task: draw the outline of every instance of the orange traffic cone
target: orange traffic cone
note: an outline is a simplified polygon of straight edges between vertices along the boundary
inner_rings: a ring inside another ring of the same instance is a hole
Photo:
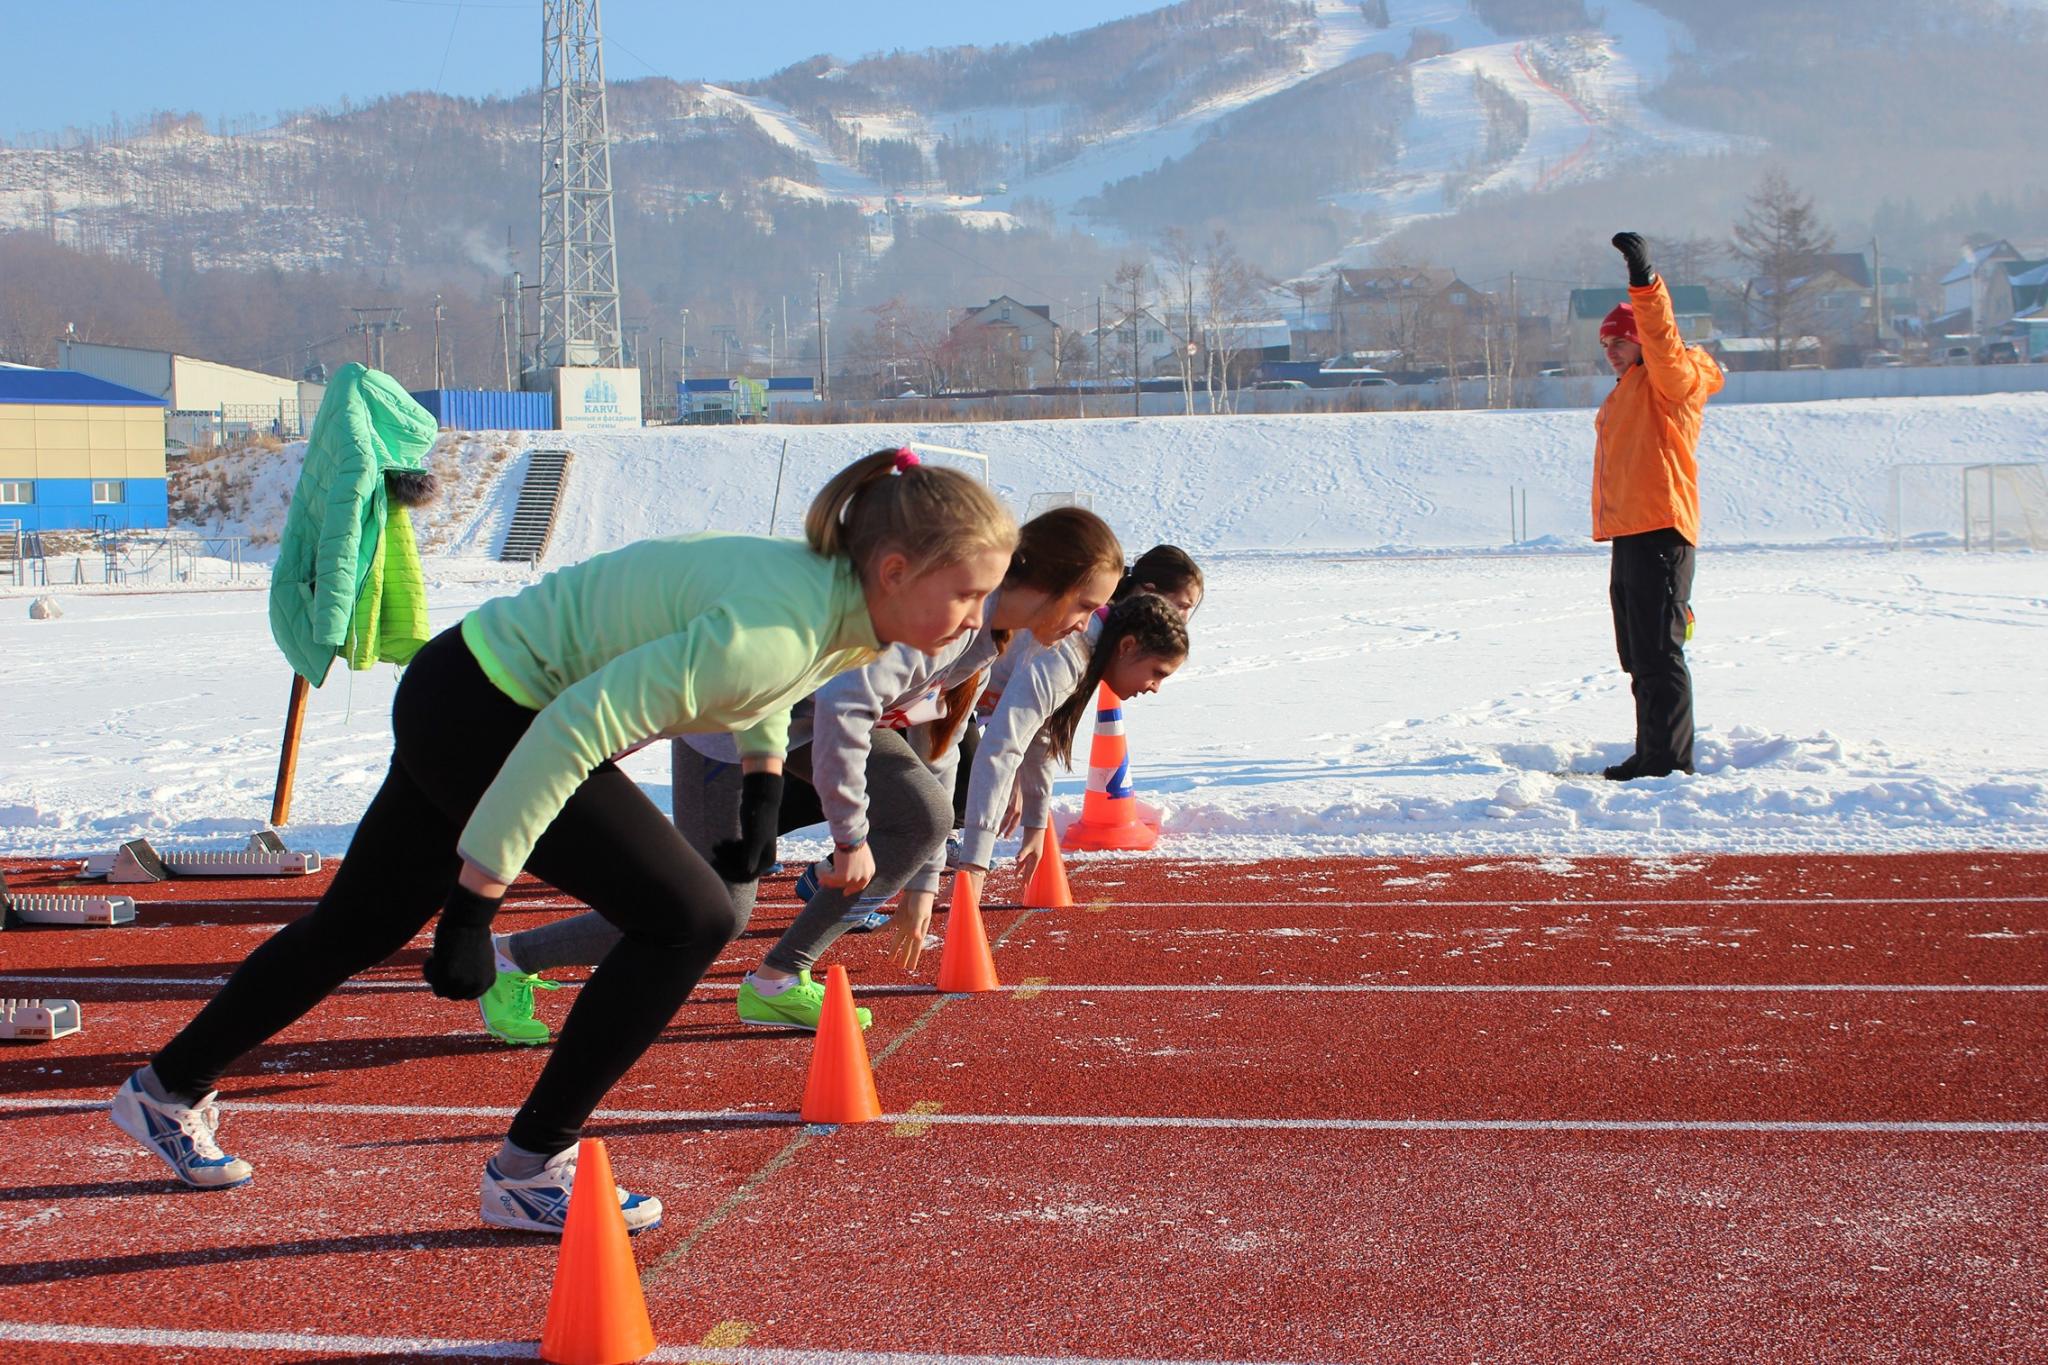
[[[1043,838],[1041,854],[1033,873],[1021,895],[1021,905],[1033,909],[1057,909],[1072,908],[1073,900],[1069,880],[1062,860],[1056,831],[1048,828]]]
[[[622,1365],[643,1359],[657,1348],[603,1140],[586,1138],[579,1143],[577,1165],[540,1352],[541,1359],[559,1365]]]
[[[1121,700],[1105,685],[1100,688],[1086,790],[1081,817],[1069,825],[1062,840],[1067,848],[1078,850],[1144,850],[1152,847],[1160,834],[1156,819],[1148,819],[1136,800],[1131,782]]]
[[[937,981],[938,990],[949,993],[977,993],[1001,989],[979,909],[979,892],[972,877],[962,872],[954,877],[952,900]]]
[[[843,966],[834,965],[829,969],[825,1000],[821,1012],[808,1079],[800,1113],[805,1122],[839,1124],[867,1122],[880,1118],[881,1109],[862,1032],[857,1019],[848,977]]]

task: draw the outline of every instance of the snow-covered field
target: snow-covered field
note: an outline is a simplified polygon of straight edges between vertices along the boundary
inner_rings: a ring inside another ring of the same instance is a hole
[[[2041,458],[2048,397],[1742,407],[1709,414],[1707,529],[1695,598],[1700,775],[1616,787],[1583,774],[1625,754],[1632,712],[1607,620],[1605,559],[1581,538],[1590,438],[1586,412],[1028,423],[921,429],[920,438],[988,450],[997,486],[1021,509],[1039,492],[1086,489],[1135,550],[1162,538],[1189,545],[1208,563],[1211,595],[1194,620],[1194,657],[1160,696],[1132,704],[1131,743],[1140,793],[1167,813],[1166,855],[1240,857],[1312,852],[1673,854],[1724,849],[1861,850],[2048,846],[2048,720],[2039,701],[2048,651],[2048,556],[1881,549],[1884,465],[1898,459]],[[64,617],[36,623],[15,590],[0,591],[0,853],[82,853],[142,832],[162,842],[206,842],[260,827],[267,813],[290,674],[269,639],[262,591],[56,592]],[[819,478],[851,454],[913,433],[866,428],[789,428],[562,438],[577,451],[553,558],[567,561],[645,533],[766,526],[781,440],[792,442],[780,524],[787,531]],[[388,711],[395,671],[336,676],[312,699],[291,830],[293,845],[340,853],[388,758]],[[437,627],[528,577],[487,560],[517,484],[517,457],[475,465],[505,471],[428,562]],[[1506,487],[1529,486],[1532,527],[1548,545],[1506,550]],[[627,766],[665,806],[666,755],[649,750]]]

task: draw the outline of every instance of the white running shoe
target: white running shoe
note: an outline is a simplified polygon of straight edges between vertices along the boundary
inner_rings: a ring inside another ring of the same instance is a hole
[[[113,1123],[165,1161],[185,1184],[200,1189],[221,1189],[240,1185],[251,1180],[254,1171],[248,1163],[224,1153],[214,1139],[221,1120],[215,1092],[209,1092],[194,1106],[158,1100],[142,1086],[139,1071],[121,1086],[109,1107]]]
[[[494,1158],[486,1165],[481,1184],[481,1216],[486,1224],[559,1236],[566,1220],[577,1163],[577,1148],[573,1146],[552,1157],[536,1175],[522,1180],[501,1174]],[[657,1198],[632,1194],[615,1186],[628,1233],[638,1233],[660,1225],[663,1207]]]

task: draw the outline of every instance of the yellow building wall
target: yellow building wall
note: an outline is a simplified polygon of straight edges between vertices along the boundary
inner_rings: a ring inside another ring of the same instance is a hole
[[[0,407],[0,478],[19,479],[49,478],[162,479],[167,475],[164,454],[165,410],[151,407],[13,404]]]

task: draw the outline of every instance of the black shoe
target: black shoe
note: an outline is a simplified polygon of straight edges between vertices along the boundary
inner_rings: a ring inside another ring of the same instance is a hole
[[[1603,768],[1603,778],[1612,781],[1627,781],[1645,775],[1638,756],[1633,755],[1619,764]]]

